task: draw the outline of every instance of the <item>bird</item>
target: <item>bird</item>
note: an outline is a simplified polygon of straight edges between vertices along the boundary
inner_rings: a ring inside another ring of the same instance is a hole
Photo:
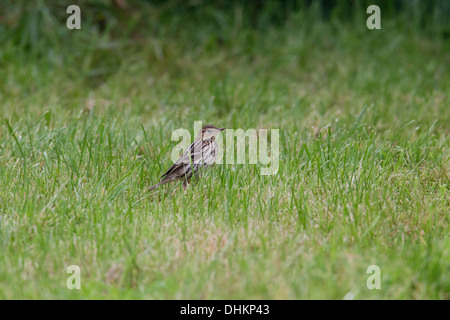
[[[183,184],[183,188],[185,192],[188,184],[193,175],[197,175],[201,169],[205,169],[210,166],[213,165],[217,157],[218,151],[218,146],[216,141],[215,141],[218,134],[226,128],[220,128],[213,125],[205,125],[193,143],[185,150],[183,154],[161,177],[161,181],[149,188],[148,192],[164,184],[175,181],[184,180]]]

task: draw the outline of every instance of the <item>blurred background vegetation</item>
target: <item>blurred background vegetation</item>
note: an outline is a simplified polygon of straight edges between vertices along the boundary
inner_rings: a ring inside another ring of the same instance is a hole
[[[343,79],[349,89],[359,87],[369,94],[379,94],[381,87],[375,83],[399,83],[398,78],[416,76],[420,79],[411,87],[398,85],[394,92],[416,92],[418,88],[427,92],[448,84],[445,70],[449,63],[450,15],[450,2],[444,0],[424,1],[390,0],[366,1],[307,0],[275,1],[204,1],[76,0],[71,1],[43,0],[24,1],[6,0],[0,3],[0,76],[7,81],[0,81],[0,99],[20,98],[25,103],[23,108],[4,105],[3,110],[11,117],[21,118],[22,111],[39,114],[39,108],[29,108],[24,97],[31,96],[50,97],[59,91],[56,104],[66,110],[72,109],[75,102],[84,104],[93,91],[114,78],[127,80],[120,83],[125,91],[129,89],[136,96],[143,93],[142,80],[161,89],[158,95],[173,90],[185,91],[187,85],[194,85],[201,91],[209,90],[219,107],[215,112],[220,116],[239,107],[230,100],[230,92],[238,86],[239,72],[252,74],[279,89],[287,88],[289,82],[307,82],[316,77],[315,85],[333,92],[331,80]],[[366,9],[371,3],[381,7],[382,30],[370,32],[366,26]],[[66,29],[66,21],[69,16],[66,10],[71,3],[81,7],[82,31]],[[259,100],[262,109],[257,111],[267,111],[269,104]],[[171,105],[180,102],[169,98]],[[442,115],[441,108],[436,114]]]
[[[197,45],[204,41],[206,36],[210,41],[225,45],[237,40],[232,37],[245,30],[264,31],[271,27],[282,27],[302,17],[306,25],[315,22],[327,22],[337,28],[343,24],[355,26],[360,32],[365,25],[360,23],[367,19],[365,9],[370,5],[378,5],[382,10],[382,19],[398,19],[396,26],[408,32],[425,32],[428,36],[448,38],[450,34],[450,2],[443,0],[422,1],[418,0],[366,0],[362,1],[352,0],[345,1],[333,0],[291,0],[283,1],[261,0],[250,1],[222,0],[215,1],[199,0],[184,1],[180,0],[161,1],[125,0],[75,0],[69,1],[47,0],[20,1],[4,0],[1,5],[0,21],[2,41],[11,40],[21,48],[37,53],[46,53],[45,45],[64,46],[72,44],[68,31],[65,27],[67,17],[66,8],[72,4],[79,5],[82,10],[83,29],[98,34],[109,32],[114,39],[128,39],[137,42],[144,37],[176,36],[187,32],[191,33],[193,45]],[[235,33],[224,32],[231,28]]]
[[[227,99],[225,77],[228,67],[257,66],[250,71],[265,75],[267,81],[283,75],[284,69],[296,71],[306,75],[320,74],[321,64],[328,75],[336,70],[327,69],[325,59],[332,60],[335,69],[343,60],[355,58],[354,71],[348,66],[347,80],[357,71],[356,63],[370,65],[376,61],[387,68],[397,69],[403,59],[405,68],[412,70],[423,64],[417,60],[417,56],[426,57],[419,47],[432,57],[440,56],[437,63],[430,61],[429,71],[433,76],[420,75],[427,83],[419,85],[432,89],[444,77],[441,62],[448,64],[448,45],[450,34],[450,2],[445,0],[423,1],[391,0],[365,1],[308,0],[300,1],[204,1],[200,0],[184,1],[90,0],[80,1],[37,0],[29,1],[3,0],[0,5],[0,77],[8,80],[0,82],[0,98],[11,98],[36,93],[51,96],[49,90],[64,92],[58,99],[58,104],[68,109],[74,98],[84,100],[91,92],[121,70],[123,75],[139,77],[144,74],[153,76],[149,81],[167,81],[164,90],[173,89],[177,79],[188,76],[197,83],[203,73],[207,71],[212,82],[219,79],[223,86],[215,88],[215,98],[227,112],[233,107]],[[372,3],[381,7],[382,32],[368,32],[366,7]],[[73,3],[81,7],[82,31],[66,29],[67,7]],[[17,106],[12,109],[8,104],[5,111],[14,117],[14,112],[21,109]],[[129,78],[123,89],[137,90]],[[367,91],[375,90],[369,82],[363,82]],[[392,71],[391,76],[393,81],[401,75]],[[378,72],[375,64],[372,69],[374,73]]]
[[[165,65],[164,58],[171,54],[182,55],[188,52],[194,55],[201,53],[214,53],[221,49],[235,55],[245,55],[250,59],[257,57],[261,49],[274,50],[286,41],[280,37],[295,34],[311,37],[315,41],[319,38],[325,39],[325,49],[333,49],[333,33],[348,32],[360,37],[367,37],[366,18],[366,8],[373,3],[381,7],[382,29],[395,29],[410,37],[420,34],[438,41],[448,41],[450,37],[450,2],[445,0],[422,1],[414,0],[400,0],[342,1],[334,0],[240,1],[172,0],[168,1],[108,0],[74,0],[70,1],[48,0],[19,1],[15,0],[3,0],[0,5],[0,29],[1,63],[5,64],[18,55],[27,59],[38,59],[58,68],[60,72],[67,71],[73,77],[88,78],[90,85],[98,85],[120,68],[126,57],[150,45],[153,51],[150,59],[157,59],[159,67],[178,72],[178,67]],[[80,5],[83,33],[66,29],[66,8],[72,4]],[[279,34],[268,44],[260,36],[275,29],[288,30]],[[325,24],[327,33],[317,35],[317,25]],[[75,74],[66,66],[75,64],[80,67]]]
[[[392,0],[360,1],[305,0],[301,1],[193,1],[81,0],[66,1],[46,0],[22,1],[6,0],[0,3],[0,78],[0,97],[4,102],[0,108],[12,120],[20,120],[23,115],[40,116],[46,110],[53,110],[53,116],[75,109],[91,108],[92,100],[108,99],[110,108],[120,108],[126,105],[137,115],[166,122],[184,115],[179,109],[189,110],[190,120],[222,117],[229,114],[236,120],[235,110],[247,107],[273,118],[281,114],[274,106],[281,105],[284,112],[289,104],[303,106],[303,114],[311,106],[322,115],[335,106],[341,111],[323,119],[324,124],[335,116],[360,113],[365,105],[378,105],[378,115],[406,120],[443,120],[440,127],[448,130],[449,117],[445,107],[448,97],[441,94],[449,84],[450,2],[445,0],[423,1]],[[66,8],[72,4],[80,5],[82,30],[68,30]],[[381,30],[367,30],[367,7],[373,3],[381,8]],[[420,99],[436,100],[435,108],[427,113]],[[263,125],[245,117],[248,112],[241,118],[249,126]],[[171,106],[177,113],[167,117],[166,106]],[[235,98],[241,91],[247,91],[241,100]],[[37,106],[41,101],[48,102],[46,106]],[[102,111],[101,104],[97,103],[96,110]],[[274,92],[286,99],[273,97]],[[410,109],[402,107],[402,103],[410,105]],[[284,123],[281,116],[277,125]]]

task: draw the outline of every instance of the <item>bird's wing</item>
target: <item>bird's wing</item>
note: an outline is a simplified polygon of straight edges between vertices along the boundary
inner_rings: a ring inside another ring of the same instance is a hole
[[[192,161],[192,163],[198,163],[202,156],[202,152],[203,146],[209,141],[198,139],[196,139],[184,152],[182,156],[160,177],[165,179],[171,173],[175,171],[184,165],[190,165]]]

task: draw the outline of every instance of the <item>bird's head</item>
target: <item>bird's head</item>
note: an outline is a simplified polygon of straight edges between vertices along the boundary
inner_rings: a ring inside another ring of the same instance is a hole
[[[219,128],[212,125],[204,125],[201,131],[201,135],[203,140],[211,140],[209,139],[215,140],[219,132],[225,130],[225,128]]]

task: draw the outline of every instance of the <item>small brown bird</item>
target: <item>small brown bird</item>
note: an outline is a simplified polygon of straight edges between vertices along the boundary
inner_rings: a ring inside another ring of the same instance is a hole
[[[205,169],[214,163],[216,159],[218,151],[217,143],[215,140],[219,132],[226,128],[219,128],[212,125],[204,125],[198,136],[190,146],[185,150],[183,154],[161,177],[161,181],[155,185],[149,188],[149,191],[163,184],[179,180],[184,180],[183,185],[184,190],[185,190],[192,176],[197,174],[200,169]]]

